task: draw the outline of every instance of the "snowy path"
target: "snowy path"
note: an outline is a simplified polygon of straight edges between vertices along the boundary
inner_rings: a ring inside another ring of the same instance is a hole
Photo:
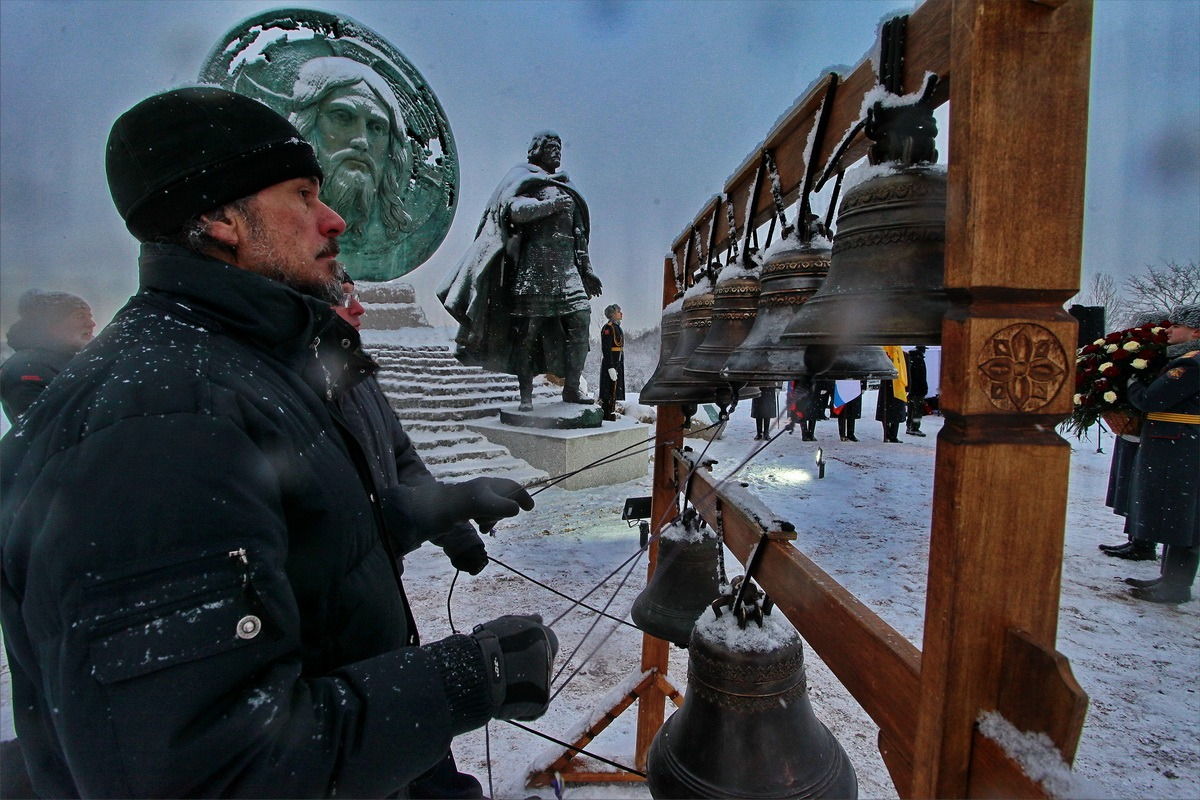
[[[1156,564],[1123,562],[1100,555],[1095,544],[1120,540],[1121,520],[1103,506],[1112,439],[1105,437],[1105,454],[1095,454],[1095,441],[1078,443],[1073,453],[1058,648],[1067,655],[1091,703],[1076,762],[1077,771],[1110,797],[1200,797],[1200,698],[1195,677],[1200,664],[1200,601],[1174,607],[1135,602],[1125,594],[1122,577],[1155,575]],[[858,444],[837,442],[835,422],[820,422],[815,444],[784,434],[739,475],[773,511],[797,524],[797,545],[914,643],[921,645],[935,441],[941,418],[925,419],[926,439],[904,437],[901,445],[883,445],[877,422],[861,419]],[[617,486],[572,492],[553,488],[538,494],[535,511],[501,524],[488,544],[491,555],[573,596],[581,596],[638,549],[638,533],[619,519],[624,498],[649,494],[649,477]],[[532,727],[559,737],[569,737],[605,695],[638,668],[640,635],[630,628],[602,619],[563,677],[611,631],[596,655]],[[814,713],[838,736],[857,770],[862,798],[897,796],[876,749],[876,727],[809,648],[805,652]],[[460,576],[452,597],[453,620],[460,631],[503,613],[536,611],[552,621],[569,603],[493,564],[478,577]],[[426,547],[409,557],[404,581],[426,641],[450,634],[446,605],[452,572],[440,550]],[[556,746],[502,722],[490,725],[493,786],[496,798],[553,797],[549,789],[526,790],[522,784],[526,768]],[[707,454],[719,460],[715,473],[723,476],[756,445],[747,408],[738,408],[724,438],[714,443]],[[595,752],[626,764],[631,758],[636,707],[628,711],[591,745]],[[460,766],[488,782],[484,732],[478,730],[455,741]],[[563,646],[558,665],[580,642],[595,616],[576,609],[555,626]],[[590,786],[571,784],[566,798],[649,798],[644,785]],[[640,559],[609,611],[622,618],[645,583],[645,561]],[[686,652],[673,647],[669,679],[682,691],[686,680]],[[828,461],[825,480],[815,481],[812,454],[821,445]],[[587,600],[602,608],[625,571]],[[12,736],[6,680],[3,737]],[[863,403],[869,417],[875,400],[869,395]]]

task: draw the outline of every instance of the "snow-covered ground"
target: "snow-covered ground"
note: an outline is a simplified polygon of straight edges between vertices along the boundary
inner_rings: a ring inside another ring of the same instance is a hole
[[[1200,664],[1200,602],[1165,607],[1130,599],[1121,578],[1154,576],[1158,566],[1103,557],[1095,545],[1121,540],[1121,520],[1103,505],[1112,439],[1104,437],[1105,454],[1096,453],[1095,441],[1074,443],[1058,643],[1091,701],[1075,767],[1095,791],[1107,797],[1200,797],[1200,702],[1196,677]],[[859,421],[859,443],[838,442],[835,421],[819,423],[815,444],[785,433],[738,475],[773,511],[795,523],[800,536],[795,544],[915,644],[921,645],[935,443],[941,420],[934,416],[923,423],[929,437],[884,446],[879,425],[869,418]],[[649,477],[623,484],[574,492],[551,488],[536,494],[537,508],[519,518],[501,523],[488,545],[491,556],[572,597],[581,597],[613,574],[586,602],[624,618],[645,581],[645,559],[617,568],[638,551],[638,532],[619,519],[624,498],[649,494]],[[495,563],[477,577],[460,575],[451,595],[452,568],[439,550],[427,546],[408,558],[404,580],[426,642],[451,633],[447,604],[459,631],[503,613],[536,612],[553,621],[571,604]],[[570,738],[638,668],[641,636],[635,630],[576,608],[553,624],[561,642],[559,687],[572,675],[545,716],[530,726],[559,738]],[[857,771],[862,798],[897,796],[876,749],[877,728],[809,648],[805,651],[813,710],[844,745]],[[523,782],[530,764],[545,765],[559,749],[545,740],[501,722],[489,725],[492,791],[495,798],[553,797],[551,789],[525,789]],[[713,443],[706,454],[718,460],[715,474],[723,475],[754,449],[753,424],[744,405],[736,410],[723,438]],[[617,762],[631,764],[636,706],[626,712],[589,748]],[[457,739],[454,748],[461,767],[478,775],[488,787],[488,742],[482,729]],[[647,798],[649,793],[641,784],[567,785],[565,798]],[[669,678],[682,692],[686,682],[687,652],[673,647]],[[828,463],[824,480],[816,480],[812,451],[822,446]],[[3,737],[12,736],[7,677],[5,673]],[[873,391],[863,402],[868,418],[874,407]],[[732,574],[740,569],[731,557],[726,560]],[[698,451],[706,442],[688,440]]]

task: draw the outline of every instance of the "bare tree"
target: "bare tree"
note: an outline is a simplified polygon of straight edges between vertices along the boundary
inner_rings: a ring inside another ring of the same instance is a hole
[[[1125,296],[1110,273],[1098,272],[1093,274],[1085,290],[1077,294],[1080,304],[1090,306],[1103,306],[1105,310],[1105,325],[1108,330],[1122,329],[1130,315]]]
[[[1143,273],[1127,277],[1123,282],[1126,302],[1131,316],[1157,311],[1169,311],[1180,305],[1200,303],[1200,265],[1195,260],[1184,263],[1168,260],[1161,266],[1147,265]]]

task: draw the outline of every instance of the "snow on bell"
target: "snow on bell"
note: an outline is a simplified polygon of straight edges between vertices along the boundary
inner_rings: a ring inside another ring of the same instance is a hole
[[[808,357],[810,361],[819,355],[811,369],[806,360],[806,347],[800,344],[781,339],[783,332],[808,300],[819,288],[829,270],[831,253],[824,226],[815,227],[816,216],[810,216],[807,242],[795,234],[781,239],[766,251],[761,274],[761,287],[753,325],[745,337],[729,355],[721,374],[726,380],[754,385],[771,385],[779,382],[798,379],[816,370],[826,370],[821,376],[833,379],[861,379],[896,378],[893,365],[881,348],[876,346],[852,346],[839,348],[831,359],[816,351]]]
[[[807,691],[801,639],[792,626],[769,613],[769,607],[756,616],[763,624],[743,626],[746,615],[705,613],[695,626],[689,645],[688,683],[684,703],[662,726],[649,747],[646,781],[653,798],[740,798],[744,800],[794,798],[857,798],[857,776],[843,748],[813,713]]]
[[[688,510],[681,519],[664,528],[660,536],[656,569],[647,586],[634,601],[630,617],[640,629],[658,638],[686,647],[695,622],[720,594],[718,571],[721,544],[713,530],[701,526],[701,520],[693,508]]]
[[[944,285],[946,172],[937,162],[936,124],[930,99],[938,78],[931,75],[921,95],[914,100],[880,91],[882,98],[869,107],[865,125],[866,135],[875,142],[868,153],[871,166],[859,168],[858,177],[866,177],[847,192],[840,206],[828,277],[783,332],[782,341],[795,345],[830,344],[836,345],[857,344],[891,345],[940,343],[942,319],[950,304]]]

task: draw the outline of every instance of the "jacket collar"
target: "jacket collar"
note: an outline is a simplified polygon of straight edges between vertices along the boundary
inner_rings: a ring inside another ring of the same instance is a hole
[[[270,279],[176,245],[144,243],[139,258],[141,297],[151,303],[212,330],[217,330],[248,342],[290,362],[312,350],[314,341],[322,337],[338,320],[330,306]]]

